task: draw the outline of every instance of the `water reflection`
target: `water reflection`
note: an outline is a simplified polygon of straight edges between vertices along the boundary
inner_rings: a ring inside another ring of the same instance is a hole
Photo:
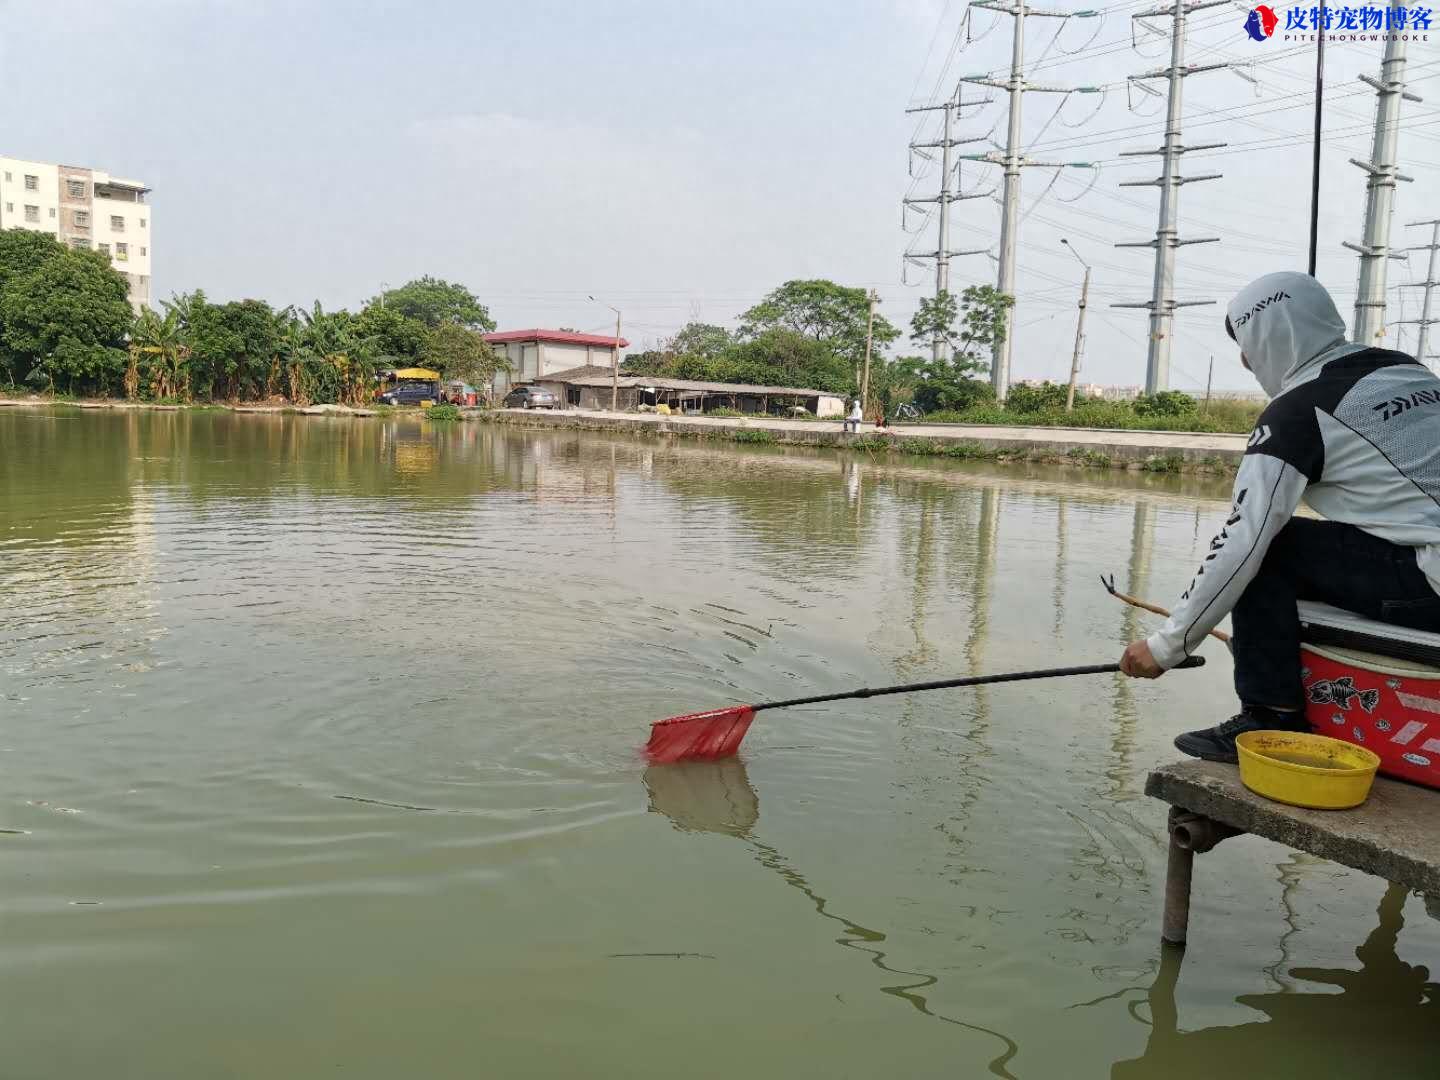
[[[649,797],[649,811],[664,815],[679,831],[730,835],[745,841],[759,864],[774,872],[808,899],[817,914],[840,925],[844,931],[835,940],[837,945],[866,954],[877,969],[909,981],[879,987],[881,992],[904,1001],[921,1014],[998,1040],[1004,1049],[986,1064],[991,1075],[1016,1080],[1007,1067],[1019,1052],[1019,1045],[1006,1034],[935,1011],[924,992],[940,982],[938,974],[899,968],[887,962],[886,932],[863,925],[835,910],[830,901],[816,892],[802,873],[793,867],[779,850],[754,835],[759,822],[759,798],[749,780],[744,760],[734,758],[723,761],[647,767],[643,779]]]
[[[1238,996],[1237,1003],[1266,1014],[1266,1021],[1188,1031],[1181,1030],[1176,995],[1184,951],[1164,950],[1158,975],[1148,991],[1150,1033],[1142,1057],[1113,1065],[1112,1080],[1213,1078],[1222,1067],[1244,1076],[1324,1078],[1434,1076],[1440,1056],[1440,985],[1430,980],[1429,968],[1400,960],[1396,948],[1407,894],[1405,888],[1391,883],[1380,902],[1375,929],[1355,951],[1360,969],[1296,967],[1289,970],[1291,978],[1323,988],[1308,992],[1288,988],[1274,993]],[[1132,1006],[1131,1015],[1145,1022]]]

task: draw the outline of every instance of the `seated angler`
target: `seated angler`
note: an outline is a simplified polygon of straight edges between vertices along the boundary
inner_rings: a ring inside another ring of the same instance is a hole
[[[1225,329],[1241,348],[1241,359],[1272,399],[1258,420],[1236,478],[1232,510],[1172,616],[1158,632],[1126,648],[1120,666],[1128,675],[1154,679],[1186,657],[1227,614],[1232,615],[1235,685],[1242,711],[1214,728],[1181,734],[1174,744],[1186,754],[1209,760],[1235,762],[1235,736],[1256,729],[1305,730],[1297,600],[1317,601],[1408,629],[1440,632],[1440,379],[1409,355],[1347,342],[1344,323],[1325,287],[1307,274],[1284,272],[1265,275],[1242,290],[1229,305]],[[1324,520],[1293,516],[1302,500]]]

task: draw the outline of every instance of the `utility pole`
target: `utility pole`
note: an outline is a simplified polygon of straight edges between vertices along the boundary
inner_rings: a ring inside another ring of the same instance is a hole
[[[1078,253],[1068,240],[1062,237],[1061,242],[1081,263],[1084,268],[1084,274],[1078,314],[1074,347],[1067,394],[1066,407],[1067,412],[1073,411],[1077,380],[1084,339],[1083,331],[1085,314],[1088,302],[1088,292],[1090,281],[1091,267]]]
[[[615,339],[612,348],[612,394],[611,411],[618,411],[618,389],[619,353],[621,338],[621,310],[597,300],[593,295],[589,295],[590,300],[608,308],[616,315]],[[536,371],[538,375],[543,373]]]
[[[868,385],[869,381],[875,307],[878,301],[877,292],[872,288],[868,292],[869,310],[867,321],[867,331],[863,373],[861,383],[861,395],[862,411],[868,408]]]
[[[1170,66],[1130,77],[1134,81],[1165,77],[1168,82],[1166,127],[1163,146],[1156,150],[1128,151],[1121,156],[1162,155],[1162,175],[1154,180],[1122,182],[1120,186],[1157,186],[1160,190],[1159,216],[1155,238],[1149,241],[1121,243],[1116,247],[1154,247],[1155,255],[1151,298],[1148,302],[1117,303],[1114,307],[1149,309],[1150,315],[1146,367],[1146,394],[1152,394],[1169,388],[1169,369],[1175,310],[1180,307],[1213,304],[1213,300],[1179,301],[1174,298],[1174,273],[1177,248],[1189,244],[1218,242],[1218,236],[1181,240],[1178,234],[1178,204],[1181,185],[1220,178],[1219,173],[1183,177],[1179,171],[1181,156],[1188,152],[1218,148],[1227,144],[1216,143],[1185,146],[1181,141],[1183,79],[1189,75],[1229,67],[1228,63],[1185,65],[1186,17],[1194,11],[1227,4],[1230,0],[1176,0],[1172,4],[1136,13],[1132,19],[1168,15],[1172,17]]]
[[[997,282],[997,291],[1013,299],[1015,295],[1015,253],[1019,223],[1019,204],[1022,166],[1058,167],[1054,164],[1030,161],[1021,148],[1022,99],[1026,91],[1058,93],[1098,93],[1099,87],[1064,88],[1029,83],[1023,76],[1025,18],[1029,17],[1078,18],[1098,17],[1099,11],[1064,12],[1030,7],[1025,0],[976,0],[969,6],[1010,15],[1014,18],[1010,77],[1003,81],[983,76],[964,77],[962,81],[1006,90],[1008,94],[1008,128],[1005,151],[972,157],[1003,166],[1002,210]],[[1015,313],[1014,305],[1001,311],[1000,339],[992,351],[992,382],[997,400],[1003,402],[1008,391]],[[1094,168],[1089,162],[1062,163],[1077,167]]]
[[[1440,320],[1432,316],[1432,295],[1435,288],[1440,287],[1440,282],[1437,278],[1437,254],[1440,250],[1440,219],[1407,223],[1407,227],[1420,227],[1429,224],[1432,228],[1432,235],[1430,244],[1411,247],[1406,251],[1429,250],[1429,257],[1426,278],[1423,282],[1407,283],[1400,287],[1424,287],[1421,316],[1416,320],[1402,320],[1402,322],[1418,325],[1418,344],[1415,358],[1424,365],[1430,357],[1428,351],[1428,327]]]
[[[1207,378],[1205,395],[1202,407],[1202,414],[1208,413],[1208,408],[1210,403],[1213,377],[1213,367],[1214,359],[1212,354],[1209,359],[1209,363],[1207,371]]]
[[[1344,246],[1359,253],[1360,261],[1352,340],[1367,346],[1378,344],[1384,333],[1386,296],[1387,259],[1403,257],[1390,252],[1390,229],[1396,183],[1414,179],[1399,173],[1397,160],[1401,100],[1420,101],[1421,97],[1405,90],[1406,36],[1397,29],[1387,34],[1380,79],[1361,74],[1360,80],[1378,91],[1371,160],[1367,162],[1352,158],[1350,162],[1365,171],[1368,177],[1364,235],[1361,244],[1345,242]]]
[[[942,149],[940,192],[934,198],[905,198],[904,206],[932,203],[938,204],[939,221],[937,247],[934,252],[906,254],[907,261],[916,262],[933,258],[935,262],[935,296],[949,291],[949,262],[952,257],[988,253],[988,248],[952,252],[949,245],[950,203],[967,199],[989,197],[993,192],[962,195],[952,193],[951,187],[953,170],[952,148],[963,144],[984,141],[985,136],[953,138],[953,119],[963,108],[978,107],[989,103],[989,99],[962,105],[958,90],[949,99],[939,104],[906,109],[907,113],[943,111],[942,137],[938,142],[910,143],[910,150],[929,160],[934,160],[924,150],[934,148]],[[937,363],[948,357],[948,346],[942,334],[937,332],[932,342],[932,359]]]

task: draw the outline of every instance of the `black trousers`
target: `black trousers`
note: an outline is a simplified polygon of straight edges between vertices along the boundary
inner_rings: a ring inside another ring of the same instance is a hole
[[[1369,618],[1410,629],[1440,632],[1440,598],[1417,565],[1415,549],[1390,543],[1348,524],[1293,517],[1275,538],[1256,577],[1251,581],[1232,612],[1235,691],[1243,704],[1289,709],[1303,706],[1303,688],[1300,674],[1298,600],[1319,601]]]

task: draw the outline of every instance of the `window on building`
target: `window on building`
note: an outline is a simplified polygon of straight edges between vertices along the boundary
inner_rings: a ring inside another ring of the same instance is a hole
[[[40,220],[39,213],[39,207],[34,205],[26,205],[24,208],[24,219],[28,222],[37,222]]]
[[[139,249],[139,253],[140,257],[148,257],[148,248],[142,245]]]
[[[90,213],[87,211],[80,211],[78,210],[74,212],[74,222],[77,228],[89,228],[90,224]]]
[[[71,198],[84,198],[86,194],[86,186],[84,181],[71,179],[67,181],[67,187],[68,193]]]
[[[13,202],[7,202],[5,205],[6,213],[14,213],[14,206]]]
[[[115,256],[118,261],[128,261],[128,247],[127,243],[121,242],[117,242],[115,246]]]
[[[125,230],[125,220],[123,216],[119,215],[111,215],[110,220],[111,230],[117,232],[121,232]]]
[[[71,247],[77,250],[87,250],[91,247],[91,242],[88,238],[78,237],[74,237],[70,239]]]
[[[98,244],[98,249],[102,254],[109,255],[110,253],[110,244],[102,242]]]
[[[55,207],[50,207],[48,215],[51,219],[57,218],[57,211]]]
[[[147,219],[143,217],[139,219],[139,227],[143,229],[147,227]]]
[[[38,176],[27,174],[24,177],[24,186],[26,190],[38,190]]]
[[[13,182],[12,174],[8,170],[4,174],[5,181],[9,182]]]

